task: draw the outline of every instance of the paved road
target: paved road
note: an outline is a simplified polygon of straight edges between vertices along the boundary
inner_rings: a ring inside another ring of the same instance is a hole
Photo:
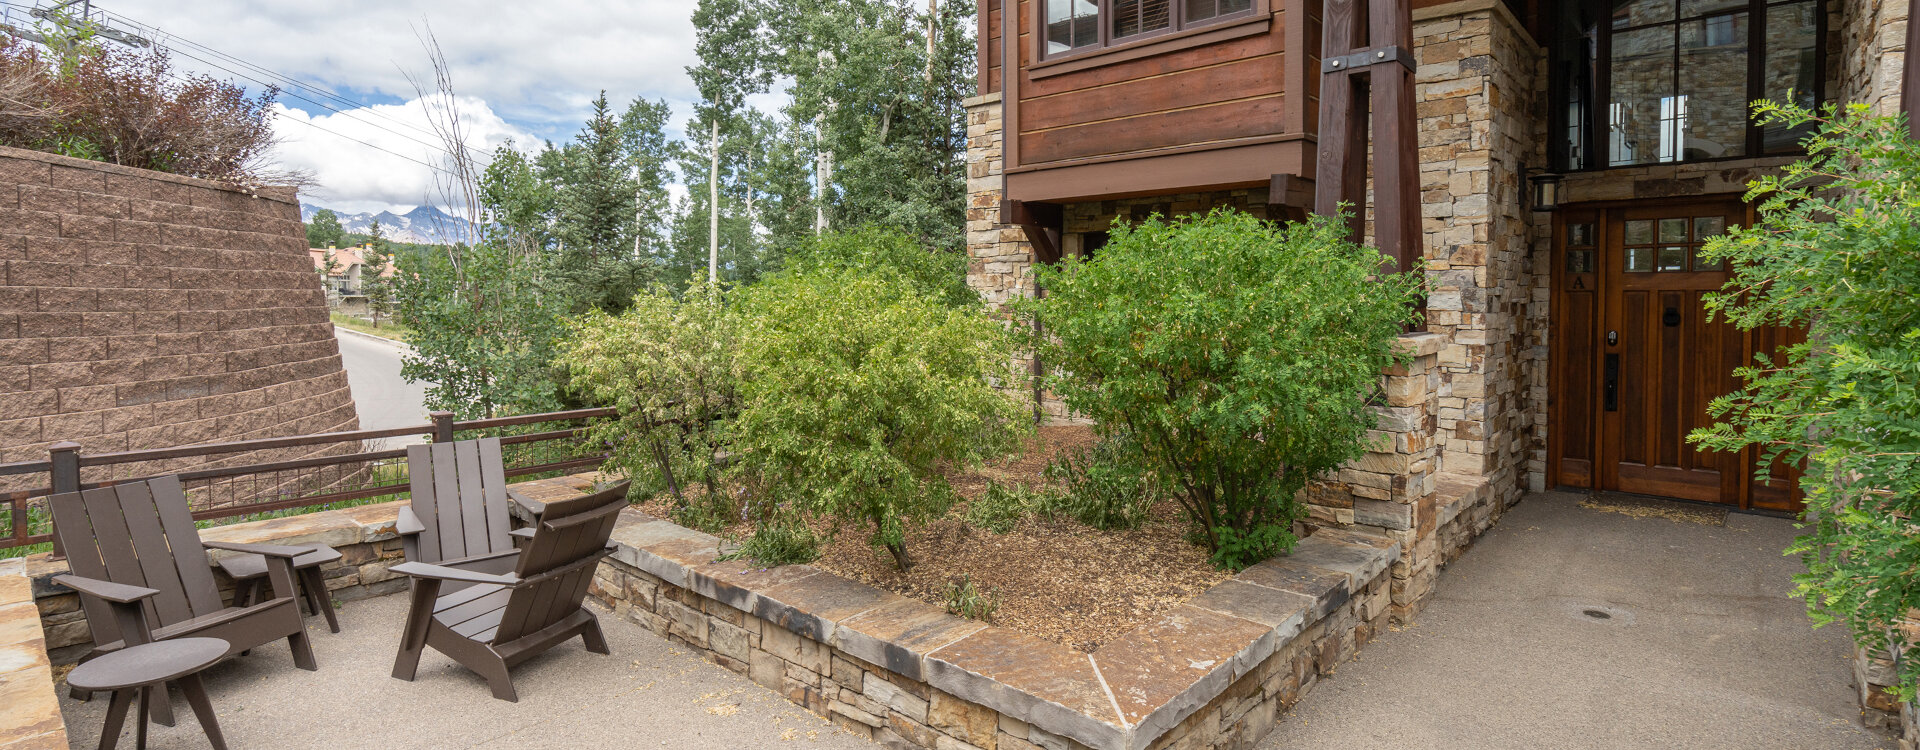
[[[1397,748],[1819,748],[1823,750],[1891,748],[1894,742],[1861,727],[1852,684],[1847,635],[1837,626],[1813,630],[1800,600],[1787,597],[1799,560],[1780,555],[1795,531],[1787,520],[1734,513],[1722,527],[1631,516],[1580,507],[1578,494],[1550,493],[1528,496],[1440,577],[1434,599],[1411,627],[1385,632],[1284,717],[1260,748]],[[1602,620],[1585,614],[1590,609],[1611,615]]]
[[[358,335],[336,327],[336,335],[362,429],[380,429],[428,423],[425,393],[428,384],[424,382],[409,383],[400,375],[402,348],[370,337]],[[388,448],[411,442],[403,438],[397,438],[383,443]]]

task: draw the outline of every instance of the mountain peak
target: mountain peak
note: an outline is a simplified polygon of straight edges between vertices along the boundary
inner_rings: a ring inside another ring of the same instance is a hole
[[[350,214],[334,210],[346,232],[364,234],[370,233],[372,222],[379,221],[384,235],[389,239],[402,242],[428,244],[445,244],[459,240],[465,233],[465,221],[433,205],[420,205],[400,215],[387,210],[376,213],[365,212]],[[302,202],[301,217],[303,222],[310,221],[315,214],[326,207]]]

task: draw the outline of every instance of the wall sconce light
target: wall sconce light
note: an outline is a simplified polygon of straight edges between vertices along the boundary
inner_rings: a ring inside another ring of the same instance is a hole
[[[1528,179],[1531,195],[1531,206],[1533,211],[1540,212],[1554,211],[1559,207],[1561,175],[1552,173],[1540,172],[1531,175]]]

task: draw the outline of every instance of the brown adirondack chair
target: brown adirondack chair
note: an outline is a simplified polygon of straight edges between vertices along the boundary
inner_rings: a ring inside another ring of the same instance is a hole
[[[54,530],[64,546],[72,573],[53,580],[79,592],[94,643],[94,655],[144,643],[189,637],[212,637],[230,643],[229,656],[285,637],[298,668],[317,669],[297,603],[292,558],[309,551],[303,547],[212,542],[200,540],[179,477],[163,477],[51,496]],[[221,601],[206,549],[258,554],[266,558],[273,597],[245,606],[230,606]],[[154,721],[171,726],[172,718],[168,701],[159,700],[151,706]],[[75,698],[86,699],[86,691],[75,691]]]
[[[411,506],[400,510],[397,526],[407,561],[439,564],[460,561],[462,569],[498,574],[512,571],[517,552],[513,538],[526,536],[511,529],[510,500],[536,506],[508,489],[498,437],[473,440],[408,446]],[[462,582],[446,586],[449,592],[472,585]]]
[[[610,654],[595,615],[582,605],[599,560],[613,551],[609,542],[619,511],[626,507],[627,482],[591,494],[546,504],[535,524],[533,536],[518,554],[511,574],[492,574],[413,561],[392,567],[392,571],[412,576],[411,608],[393,671],[394,678],[413,681],[423,649],[431,647],[486,678],[497,699],[518,702],[508,668],[580,634],[591,653]],[[445,581],[470,584],[465,590],[442,594]]]

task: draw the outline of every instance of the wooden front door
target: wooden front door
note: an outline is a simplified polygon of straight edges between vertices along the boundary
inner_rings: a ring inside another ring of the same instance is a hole
[[[1649,203],[1562,211],[1556,221],[1550,470],[1556,484],[1781,510],[1798,510],[1799,500],[1790,477],[1761,482],[1752,478],[1753,455],[1698,451],[1685,438],[1690,431],[1711,424],[1709,401],[1739,387],[1734,369],[1793,339],[1790,331],[1741,332],[1722,318],[1709,322],[1702,297],[1721,288],[1730,275],[1724,267],[1696,255],[1705,240],[1749,219],[1747,208],[1739,200]]]

